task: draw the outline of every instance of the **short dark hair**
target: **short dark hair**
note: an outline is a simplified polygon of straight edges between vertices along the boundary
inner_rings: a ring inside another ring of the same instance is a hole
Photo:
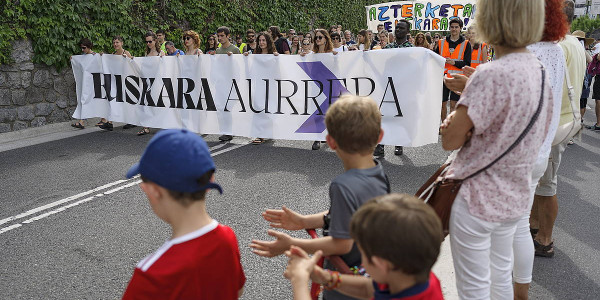
[[[231,35],[230,34],[230,30],[229,28],[225,26],[222,26],[218,28],[216,32],[219,33],[223,33],[227,36]]]
[[[459,25],[462,31],[463,24],[464,24],[462,20],[459,18],[457,17],[452,19],[449,22],[449,26],[453,24],[454,23],[460,24]]]
[[[166,35],[166,34],[165,30],[161,29],[160,29],[155,32],[157,35],[160,34]]]
[[[122,43],[124,42],[123,38],[119,35],[117,35],[113,37],[112,40],[113,41],[118,40],[122,42]]]
[[[246,35],[251,34],[255,34],[255,30],[253,29],[247,29],[246,31]]]
[[[83,38],[79,41],[79,45],[82,46],[84,46],[90,48],[90,50],[93,46],[93,43],[87,38]]]
[[[438,258],[443,237],[441,221],[432,208],[421,200],[411,195],[405,194],[388,194],[370,200],[359,208],[352,217],[350,228],[351,236],[360,248],[362,253],[370,262],[373,255],[386,260],[393,265],[394,269],[413,276],[418,283],[427,282],[432,267]]]
[[[408,21],[404,19],[400,19],[396,25],[396,26],[402,22],[406,23],[408,27],[409,31],[411,28],[411,23]]]
[[[381,23],[380,22],[377,26],[377,27],[381,26],[385,26]]]
[[[199,201],[203,201],[205,198],[207,190],[203,190],[192,193],[188,193],[170,190],[171,189],[167,189],[168,193],[172,197],[181,204],[186,207],[190,205],[192,202]],[[215,171],[216,170],[210,170],[204,174],[196,180],[199,186],[203,186],[209,183]],[[153,182],[141,175],[140,177],[143,182]]]
[[[174,46],[174,43],[171,41],[166,41],[165,44],[165,46]]]

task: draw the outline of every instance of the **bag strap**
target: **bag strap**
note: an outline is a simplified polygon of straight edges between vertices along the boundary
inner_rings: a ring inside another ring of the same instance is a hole
[[[572,111],[573,119],[576,122],[582,118],[577,118],[577,109],[579,108],[576,103],[574,99],[574,88],[571,83],[570,78],[567,67],[565,65],[565,75],[567,86],[567,90],[569,99],[571,106]]]
[[[503,153],[497,158],[489,164],[483,168],[467,177],[463,179],[463,181],[473,177],[481,173],[493,165],[501,159],[511,151],[523,140],[526,135],[531,129],[533,125],[538,118],[542,108],[544,96],[545,76],[545,70],[543,65],[541,69],[542,73],[542,81],[541,94],[539,102],[536,110],[532,118],[525,129],[511,146]]]

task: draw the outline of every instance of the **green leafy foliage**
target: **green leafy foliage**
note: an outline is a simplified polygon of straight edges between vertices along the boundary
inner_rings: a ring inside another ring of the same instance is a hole
[[[600,18],[598,18],[592,19],[587,16],[581,16],[583,17],[576,18],[573,22],[571,27],[573,31],[577,30],[581,30],[585,32],[587,36],[588,35],[597,29],[600,28]]]
[[[334,24],[341,24],[344,29],[349,29],[355,32],[366,27],[365,5],[379,4],[380,0],[323,0],[318,2],[310,1],[271,0],[267,1],[243,0],[198,0],[194,1],[176,0],[5,0],[0,2],[0,64],[10,63],[11,42],[17,39],[28,37],[32,40],[35,54],[33,58],[34,62],[54,66],[60,69],[68,65],[70,56],[80,53],[78,42],[82,38],[89,38],[93,43],[95,52],[112,53],[112,36],[121,35],[125,42],[123,47],[136,56],[143,56],[145,44],[143,40],[146,31],[162,29],[167,31],[167,40],[173,41],[178,48],[182,48],[181,33],[186,30],[194,30],[200,34],[203,48],[208,35],[215,32],[218,27],[227,26],[235,33],[244,34],[248,27],[262,32],[272,25],[276,25],[283,29],[294,28],[298,32],[318,28],[327,28]]]

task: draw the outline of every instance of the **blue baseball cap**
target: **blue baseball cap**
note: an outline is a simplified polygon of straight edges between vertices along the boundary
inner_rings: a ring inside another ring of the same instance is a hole
[[[183,129],[171,129],[158,132],[150,141],[141,157],[139,162],[132,166],[126,174],[126,178],[131,178],[139,173],[145,178],[167,189],[174,191],[188,193],[194,193],[202,190],[211,189],[217,189],[222,195],[222,189],[218,184],[210,182],[206,185],[200,186],[196,180],[209,171],[216,169],[206,142],[198,135]]]

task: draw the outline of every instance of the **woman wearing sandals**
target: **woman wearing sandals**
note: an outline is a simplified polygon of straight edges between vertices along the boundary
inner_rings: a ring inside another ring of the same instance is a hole
[[[123,44],[124,42],[122,36],[116,35],[118,36],[114,36],[112,41],[114,50],[113,55],[120,55],[127,58],[132,58],[131,53],[123,48]],[[111,131],[113,130],[113,123],[104,118],[102,118],[99,123],[95,124],[101,129]],[[128,129],[136,126],[131,124],[126,124],[122,129]]]
[[[82,54],[87,55],[85,54],[90,54],[94,55],[97,53],[92,50],[93,45],[91,41],[86,38],[82,38],[79,43]],[[83,120],[79,120],[76,122],[71,124],[71,126],[79,129],[83,129],[85,128]]]
[[[337,52],[333,51],[333,45],[329,34],[326,30],[322,29],[316,29],[314,33],[315,35],[313,50],[312,50],[314,54],[321,53],[330,53],[337,54]],[[314,141],[312,146],[312,150],[317,150],[321,148],[321,143],[325,143],[325,141]],[[306,55],[302,53],[299,55],[303,56]]]
[[[544,27],[544,0],[478,0],[477,31],[481,40],[494,45],[498,60],[478,66],[476,72],[469,78],[455,110],[446,118],[441,126],[442,143],[444,150],[458,150],[456,157],[450,164],[446,179],[463,180],[451,209],[449,224],[450,239],[459,299],[513,299],[512,265],[513,241],[518,222],[529,213],[530,181],[538,155],[549,130],[553,109],[552,91],[546,75],[546,71],[536,56],[527,50],[526,46],[541,40]],[[465,78],[461,75],[443,79],[450,85]]]
[[[257,47],[252,54],[272,54],[276,56],[280,54],[276,50],[272,39],[270,34],[266,32],[262,32],[258,34],[257,43]],[[258,145],[262,144],[267,140],[264,138],[254,138],[251,143],[254,145]],[[250,52],[244,52],[244,56],[248,56]]]
[[[146,48],[145,53],[145,57],[158,56],[163,56],[166,54],[165,53],[161,51],[160,46],[157,42],[157,37],[155,33],[150,31],[150,32],[146,33],[145,38]],[[142,130],[137,133],[137,135],[145,135],[150,133],[150,131],[148,127],[144,127]]]
[[[200,40],[199,36],[196,32],[192,30],[184,31],[183,38],[185,49],[185,54],[188,55],[200,55],[204,53],[199,49],[200,47]]]

